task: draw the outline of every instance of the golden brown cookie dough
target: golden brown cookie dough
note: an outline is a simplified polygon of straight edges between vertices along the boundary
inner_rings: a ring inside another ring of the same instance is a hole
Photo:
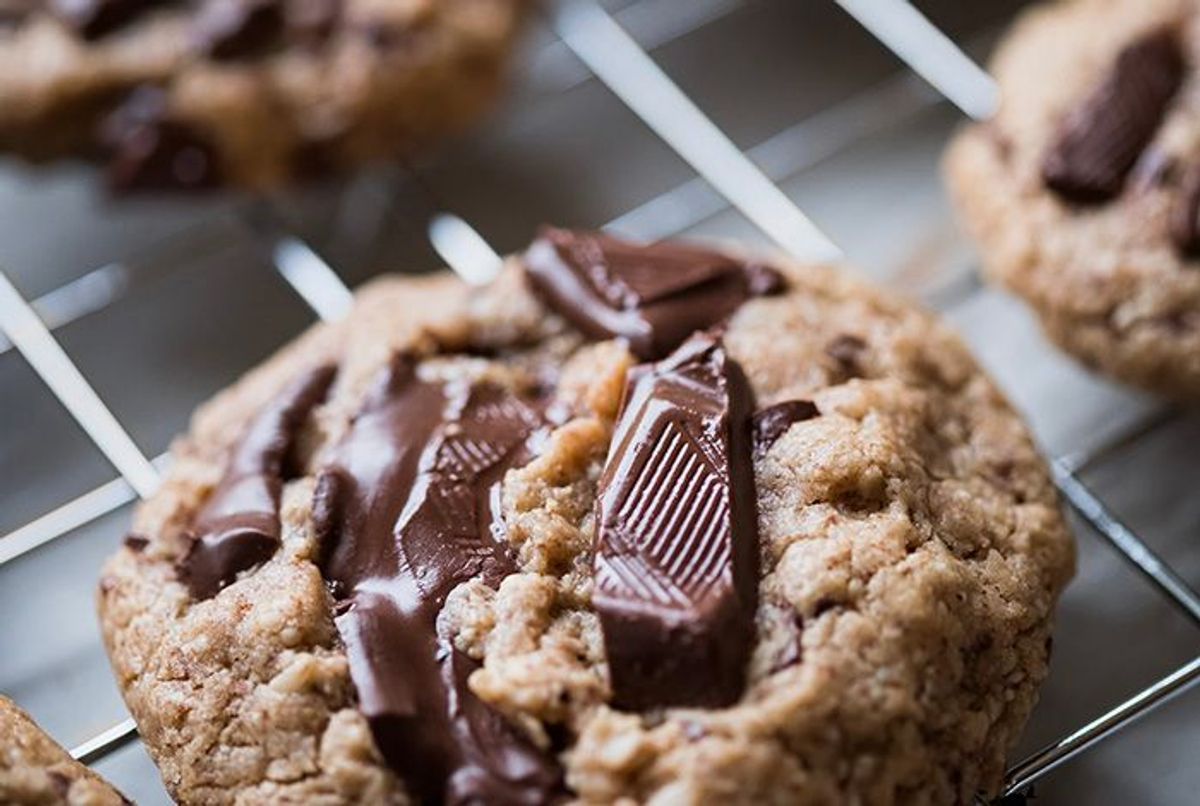
[[[1025,298],[1036,310],[1049,337],[1088,365],[1127,383],[1184,400],[1200,399],[1200,220],[1197,216],[1200,186],[1200,86],[1195,79],[1200,48],[1200,5],[1184,0],[1071,0],[1045,4],[1024,14],[999,49],[990,67],[1003,92],[999,111],[991,122],[969,126],[953,143],[945,159],[946,177],[967,228],[978,241],[986,273]],[[1066,127],[1076,126],[1073,160],[1093,159],[1092,186],[1074,187],[1051,157]],[[1102,91],[1125,60],[1124,100]],[[1082,110],[1089,101],[1112,115],[1107,122]],[[1172,53],[1152,44],[1147,57],[1146,41],[1165,37],[1173,42]],[[1110,161],[1097,171],[1096,152],[1106,152]],[[1084,129],[1092,132],[1093,144],[1080,146]],[[1154,99],[1166,97],[1160,110]]]
[[[129,803],[114,788],[85,766],[77,762],[38,727],[31,718],[6,697],[0,696],[0,803],[16,806],[118,806]]]
[[[835,268],[781,264],[787,290],[749,299],[731,318],[722,344],[744,372],[759,409],[798,399],[813,404],[753,459],[758,535],[757,603],[742,695],[730,707],[615,710],[602,626],[591,604],[597,494],[633,357],[622,340],[588,340],[531,292],[518,257],[490,287],[471,289],[451,276],[377,279],[359,292],[352,312],[339,323],[318,325],[197,412],[188,435],[177,441],[164,486],[135,516],[134,536],[103,570],[99,601],[103,631],[120,687],[172,795],[184,803],[280,802],[409,803],[405,782],[385,764],[357,700],[333,607],[347,592],[324,584],[314,520],[314,486],[333,456],[346,463],[346,436],[396,354],[414,358],[421,383],[470,381],[520,394],[548,395],[556,423],[535,452],[504,474],[499,508],[516,571],[496,583],[477,578],[455,586],[438,617],[439,632],[476,664],[468,689],[561,769],[569,797],[584,803],[969,803],[976,791],[994,792],[1046,672],[1052,610],[1073,568],[1073,548],[1050,478],[1023,424],[952,333],[910,304],[887,298]],[[245,429],[311,370],[332,364],[339,368],[326,398],[296,427],[292,475],[282,490],[280,549],[208,598],[193,597],[175,569],[195,546],[188,525],[227,483],[231,446],[245,445]]]
[[[108,166],[110,184],[119,189],[195,189],[229,185],[262,190],[387,158],[404,157],[473,121],[494,97],[528,0],[188,0],[170,4],[145,0],[51,0],[37,4],[18,1],[0,5],[0,149],[38,160],[78,155],[101,158]]]

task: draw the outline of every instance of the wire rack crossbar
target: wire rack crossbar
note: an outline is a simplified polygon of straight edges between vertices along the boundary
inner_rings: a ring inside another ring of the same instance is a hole
[[[841,253],[772,181],[736,148],[607,13],[589,0],[572,1],[559,6],[553,22],[562,39],[620,99],[735,207],[790,252],[809,259],[829,259]],[[0,272],[0,327],[123,475],[0,539],[0,564],[152,491],[165,457],[147,461],[69,359],[35,311]],[[1065,497],[1098,533],[1135,565],[1195,621],[1200,611],[1196,594],[1127,527],[1117,521],[1076,475],[1099,457],[1152,431],[1170,419],[1159,411],[1087,456],[1070,456],[1054,461],[1055,478]],[[1079,753],[1200,681],[1199,657],[1015,766],[1007,775],[1004,795],[1020,791]],[[321,318],[337,318],[348,308],[350,293],[332,267],[304,242],[268,217],[251,222],[270,233],[275,268]],[[435,243],[449,232],[449,253],[473,255],[477,261],[494,263],[495,253],[473,230],[463,231],[448,213],[431,233]],[[72,755],[86,763],[94,762],[136,738],[136,726],[128,718],[73,749]],[[649,87],[659,102],[666,97],[672,115],[662,116],[638,87]],[[970,114],[987,115],[984,106],[959,103]],[[90,403],[82,407],[66,398],[72,394]],[[42,312],[53,318],[52,307],[42,304]],[[923,70],[922,74],[940,88],[945,88]],[[848,9],[861,3],[839,0]],[[943,53],[943,65],[955,61]]]

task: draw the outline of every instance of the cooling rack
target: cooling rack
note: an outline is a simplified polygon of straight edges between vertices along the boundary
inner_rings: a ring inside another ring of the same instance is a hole
[[[786,128],[752,148],[740,150],[645,52],[733,13],[741,4],[732,0],[698,0],[691,4],[644,0],[620,8],[619,24],[605,7],[583,0],[550,6],[547,23],[558,38],[540,43],[535,66],[557,60],[571,67],[554,72],[543,92],[562,92],[595,76],[697,173],[695,178],[628,211],[605,225],[609,230],[645,238],[667,238],[733,207],[785,252],[810,260],[836,259],[842,251],[810,221],[775,181],[816,162],[850,138],[937,102],[909,75],[879,85],[855,98]],[[278,209],[264,202],[246,202],[187,227],[136,258],[100,267],[28,302],[4,273],[0,278],[0,353],[15,348],[118,472],[117,477],[52,509],[0,538],[0,566],[31,555],[153,491],[167,457],[146,458],[72,361],[54,334],[62,327],[114,304],[130,291],[163,273],[166,256],[212,244],[233,233],[263,246],[275,271],[320,319],[335,319],[346,310],[350,295],[333,259],[323,258]],[[1182,416],[1173,410],[1155,409],[1084,449],[1064,452],[1052,460],[1053,476],[1064,498],[1096,535],[1194,625],[1200,625],[1200,598],[1181,575],[1115,515],[1084,481],[1087,473],[1114,456],[1155,436]],[[989,115],[990,80],[902,0],[837,0],[971,117]],[[404,168],[369,181],[341,212],[346,219],[383,226],[391,212],[414,201],[397,198],[398,185],[415,194],[432,248],[469,282],[484,282],[500,262],[494,248],[419,179],[419,172]],[[1200,680],[1199,656],[1110,707],[1095,707],[1094,716],[1016,764],[1007,774],[1003,796],[1018,796],[1070,759],[1102,741]],[[132,722],[125,719],[79,744],[71,752],[85,763],[97,763],[137,738]],[[979,292],[973,273],[926,294],[936,308],[952,309]],[[579,60],[563,62],[568,50]]]

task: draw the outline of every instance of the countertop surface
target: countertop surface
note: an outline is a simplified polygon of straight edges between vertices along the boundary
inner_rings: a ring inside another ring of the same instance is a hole
[[[0,263],[27,297],[40,298],[47,315],[68,319],[55,333],[144,452],[154,457],[185,424],[192,408],[302,330],[315,316],[271,267],[271,232],[254,223],[267,208],[281,226],[310,243],[352,285],[382,271],[428,271],[441,264],[426,239],[426,224],[436,209],[450,210],[470,221],[500,252],[520,248],[541,222],[599,227],[649,239],[677,235],[762,241],[762,235],[732,210],[573,57],[539,19],[525,40],[509,95],[482,128],[411,167],[369,171],[342,184],[266,201],[227,197],[113,202],[100,190],[94,170],[80,165],[35,168],[0,161]],[[1059,456],[1095,447],[1162,406],[1090,375],[1051,348],[1022,304],[979,283],[972,248],[957,231],[939,179],[939,155],[961,117],[840,11],[822,0],[626,0],[604,3],[690,95],[845,250],[858,271],[944,311],[1030,422],[1047,453]],[[0,567],[0,685],[65,745],[74,745],[126,716],[99,642],[93,603],[98,566],[119,542],[130,515],[126,505]],[[1078,521],[1080,571],[1061,604],[1051,679],[1015,759],[1063,735],[1197,655],[1200,631]],[[29,521],[114,479],[113,470],[15,351],[0,352],[0,542]],[[1195,494],[1200,417],[1176,413],[1134,443],[1108,454],[1082,476],[1089,487],[1191,583],[1200,586],[1200,495]],[[1200,694],[1190,692],[1051,774],[1037,788],[1038,804],[1194,802],[1200,783]],[[1020,3],[919,2],[958,41],[981,57]],[[96,767],[141,804],[169,803],[145,750],[136,743],[101,760]],[[119,483],[104,494],[123,498]]]

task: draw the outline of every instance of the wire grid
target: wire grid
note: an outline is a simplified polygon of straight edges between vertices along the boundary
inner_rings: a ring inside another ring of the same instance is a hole
[[[654,132],[670,145],[723,199],[693,206],[691,218],[672,213],[672,194],[705,192],[691,182],[608,223],[607,228],[620,231],[636,230],[645,217],[658,219],[657,237],[666,237],[729,205],[736,208],[785,250],[802,259],[828,260],[841,254],[778,187],[703,114],[610,15],[591,0],[569,0],[556,6],[550,23],[565,44]],[[0,326],[8,340],[0,339],[0,352],[16,347],[121,475],[0,538],[0,566],[152,492],[167,455],[147,461],[55,340],[52,329],[114,302],[137,275],[128,265],[112,265],[93,271],[29,304],[0,271]],[[1133,531],[1115,517],[1081,480],[1080,474],[1114,452],[1139,441],[1177,418],[1177,412],[1162,408],[1088,452],[1059,457],[1051,462],[1055,481],[1064,498],[1112,548],[1196,624],[1200,626],[1200,596]],[[1022,792],[1058,766],[1200,681],[1199,656],[1014,766],[1006,776],[1002,797]],[[243,216],[259,237],[269,243],[275,269],[321,319],[336,319],[348,309],[351,295],[333,268],[267,209],[258,204]],[[437,251],[468,281],[484,281],[497,260],[495,253],[466,223],[443,210],[431,224],[430,237]],[[127,718],[71,750],[76,759],[91,764],[137,738],[135,724]],[[976,281],[941,299],[941,308],[976,290]],[[868,100],[869,107],[886,109],[891,88]],[[718,17],[732,7],[717,0],[706,13]],[[796,140],[803,133],[797,128],[778,135],[783,142]],[[907,3],[887,1],[874,10],[889,6],[905,15]],[[837,0],[852,13],[865,5],[855,0]],[[966,110],[951,88],[946,94]],[[699,25],[708,19],[703,12],[694,19]]]

